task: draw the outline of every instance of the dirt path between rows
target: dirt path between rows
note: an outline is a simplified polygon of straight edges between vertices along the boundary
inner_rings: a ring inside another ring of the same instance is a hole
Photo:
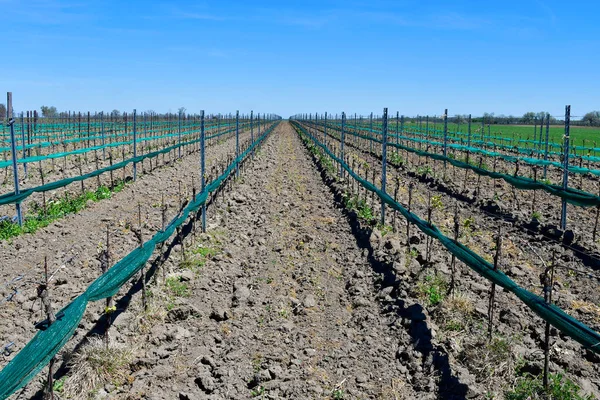
[[[373,280],[377,277],[368,261],[367,251],[361,250],[341,209],[335,209],[333,196],[322,180],[291,125],[284,121],[274,132],[262,147],[253,164],[222,202],[209,212],[210,228],[202,243],[191,248],[192,253],[212,247],[218,254],[201,265],[196,277],[189,282],[191,297],[177,300],[166,321],[150,327],[146,338],[134,340],[144,358],[138,362],[132,387],[119,389],[109,386],[102,391],[105,396],[126,399],[244,399],[254,397],[268,399],[391,399],[414,398],[411,385],[406,382],[407,369],[396,357],[400,341],[408,341],[408,334],[394,326],[381,312]],[[139,329],[139,319],[132,310],[125,315],[117,330],[126,336]],[[197,317],[177,321],[181,315]],[[418,398],[430,398],[424,393]]]

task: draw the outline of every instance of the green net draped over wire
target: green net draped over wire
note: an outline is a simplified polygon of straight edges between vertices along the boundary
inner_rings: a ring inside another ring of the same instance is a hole
[[[542,190],[566,200],[568,203],[582,207],[594,207],[600,206],[600,197],[596,195],[580,190],[568,187],[566,189],[561,186],[547,183],[529,178],[521,176],[510,175],[498,172],[491,171],[450,157],[413,148],[397,143],[388,141],[387,146],[393,147],[413,153],[420,156],[449,163],[454,166],[459,168],[472,170],[476,174],[489,177],[493,179],[502,179],[512,186],[522,190]],[[382,145],[382,140],[377,139],[370,136],[346,132],[351,135],[378,143]],[[562,164],[534,159],[528,159],[530,163],[537,165],[547,165]],[[482,153],[488,151],[464,146],[460,146],[466,149],[473,149],[469,151]],[[569,167],[569,171],[582,170],[590,172],[587,168]],[[517,161],[517,158],[509,156],[502,156],[508,159]],[[520,161],[524,161],[521,157]]]

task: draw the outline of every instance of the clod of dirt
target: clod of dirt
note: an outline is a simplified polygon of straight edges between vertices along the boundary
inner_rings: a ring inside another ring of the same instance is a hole
[[[316,300],[312,294],[310,294],[306,296],[303,302],[304,307],[308,308],[312,308],[316,306],[317,304]]]
[[[228,320],[230,317],[230,312],[224,309],[225,308],[215,307],[211,312],[210,318],[214,320],[219,322]]]
[[[234,282],[234,291],[232,301],[233,306],[236,307],[248,301],[251,293],[246,283],[241,281]]]
[[[215,390],[216,386],[214,378],[213,378],[209,376],[202,376],[195,379],[195,382],[198,386],[202,390],[207,393],[211,393]]]
[[[167,318],[166,318],[168,322],[174,322],[188,319],[190,317],[200,317],[201,315],[199,310],[195,307],[189,304],[185,304],[171,310],[167,314]]]

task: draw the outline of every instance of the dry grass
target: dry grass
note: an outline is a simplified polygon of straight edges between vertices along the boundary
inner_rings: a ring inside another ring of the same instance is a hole
[[[585,301],[573,300],[571,304],[572,309],[579,311],[583,313],[588,314],[592,317],[595,323],[600,323],[600,307],[595,304]]]
[[[445,298],[442,303],[436,320],[442,328],[442,331],[447,334],[453,336],[467,329],[471,323],[473,318],[472,318],[475,307],[473,301],[461,292],[456,291],[450,296]]]
[[[510,339],[495,337],[490,341],[483,337],[478,340],[471,343],[465,344],[464,349],[460,355],[461,362],[469,368],[469,370],[477,376],[478,380],[486,384],[495,379],[507,381],[514,375],[514,370],[512,354],[512,343]]]
[[[383,400],[397,400],[408,399],[404,389],[406,383],[403,378],[392,378],[389,386],[385,386],[381,389],[380,393],[377,394],[377,398]]]
[[[76,353],[72,355],[69,361],[69,367],[72,372],[65,384],[65,396],[68,398],[83,399],[92,397],[96,390],[109,383],[118,387],[131,382],[132,378],[130,374],[130,364],[134,358],[134,353],[132,348],[127,346],[111,343],[107,346],[101,337],[89,338],[87,343]]]
[[[452,295],[446,298],[443,303],[443,309],[453,313],[457,313],[463,316],[470,316],[473,312],[475,308],[472,300],[463,293],[456,290]]]

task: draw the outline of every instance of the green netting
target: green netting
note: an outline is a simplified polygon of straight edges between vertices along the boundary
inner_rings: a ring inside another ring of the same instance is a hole
[[[182,146],[188,145],[200,142],[200,138],[184,142],[159,150],[125,160],[107,167],[96,170],[86,174],[53,182],[35,187],[21,190],[19,194],[12,192],[0,196],[0,205],[19,203],[34,193],[55,190],[75,182],[81,181],[98,176],[106,172],[122,168],[132,163],[137,163],[148,158],[152,158],[164,153],[167,153]],[[232,130],[217,134],[205,137],[205,139],[212,139],[232,132]]]
[[[23,131],[21,128],[21,124],[18,120],[14,125],[15,131],[18,141],[21,141],[21,138],[24,134],[28,140],[45,140],[60,139],[61,141],[75,142],[79,142],[94,138],[99,139],[103,138],[96,132],[101,130],[101,124],[90,124],[90,135],[88,135],[86,126],[86,131],[75,131],[73,125],[64,124],[60,124],[50,128],[39,126],[27,136],[27,130]],[[139,120],[136,124],[139,133],[144,132],[150,133],[159,132],[176,129],[176,125],[172,124],[153,122],[144,122]],[[105,138],[109,137],[108,132],[112,132],[116,130],[122,131],[126,130],[124,124],[106,121],[104,125]],[[220,123],[206,121],[204,126],[208,129],[219,126],[223,128],[235,125]],[[0,134],[1,139],[0,142],[10,143],[10,133]],[[185,124],[181,127],[188,129],[191,127],[199,128],[200,122],[196,121],[192,124]],[[126,125],[130,128],[128,133],[114,134],[120,136],[127,135],[131,136],[133,129],[133,124],[130,122]],[[43,135],[46,131],[49,135]],[[92,133],[97,135],[92,137]],[[10,146],[6,148],[10,151]],[[151,125],[151,129],[147,128]]]
[[[275,123],[245,151],[233,160],[221,176],[213,181],[186,206],[179,215],[172,220],[164,230],[157,233],[141,247],[137,248],[131,252],[93,282],[86,291],[61,310],[57,315],[64,315],[43,331],[39,331],[30,341],[0,372],[0,399],[5,399],[30,381],[50,361],[72,336],[79,323],[89,302],[99,300],[116,295],[121,287],[142,269],[153,253],[158,244],[165,242],[175,232],[176,228],[182,225],[190,215],[197,212],[205,203],[209,194],[219,188],[236,167],[279,123]]]
[[[560,186],[537,181],[527,177],[510,175],[497,172],[490,171],[456,159],[439,154],[431,153],[413,148],[397,143],[388,142],[387,145],[401,149],[418,155],[436,160],[447,162],[458,168],[467,169],[471,170],[479,175],[486,176],[495,179],[502,179],[512,186],[522,190],[542,190],[566,200],[568,203],[582,207],[589,207],[600,206],[600,197],[587,192],[572,188],[564,188]],[[377,139],[372,137],[358,134],[351,133],[349,134],[382,144],[382,140]]]
[[[491,141],[526,143],[524,144],[531,144],[538,147],[545,146],[545,142],[540,139],[536,140],[526,139],[513,139],[509,137],[497,136],[485,134],[482,136],[479,129],[477,129],[477,133],[471,133],[472,138],[483,138],[476,140],[480,143],[484,143],[491,146],[499,144]],[[428,128],[420,128],[417,126],[410,125],[405,127],[407,129],[418,135],[425,136],[432,136],[443,137],[445,131],[438,129]],[[469,132],[455,131],[448,131],[448,138],[452,140],[462,140],[469,136]],[[571,146],[571,151],[577,150],[591,152],[600,152],[600,148],[584,146]],[[561,143],[549,142],[548,145],[551,148],[555,148],[562,149],[563,145]],[[381,124],[373,124],[379,127],[379,131],[373,129],[372,131],[376,133],[381,131]],[[532,148],[522,148],[522,150],[531,152]],[[364,130],[371,130],[365,127],[358,126],[359,129]],[[515,146],[511,146],[513,149]],[[506,127],[509,128],[508,124]]]
[[[74,155],[87,153],[99,150],[133,144],[133,140],[128,140],[128,141],[108,143],[100,145],[63,152],[52,153],[47,155],[33,156],[17,159],[17,163],[28,163],[42,161],[48,159],[54,159]],[[188,130],[179,134],[177,133],[167,134],[156,136],[143,136],[136,139],[137,144],[147,141],[157,140],[169,138],[180,138],[184,139],[195,134],[200,133],[200,130]],[[8,167],[12,165],[12,161],[0,161],[0,168]],[[231,129],[206,138],[208,139],[212,138],[235,131]],[[245,129],[245,126],[240,126],[240,129]],[[127,133],[126,137],[131,137],[131,135]],[[124,134],[118,136],[125,136]]]
[[[481,135],[473,135],[472,145],[480,145],[516,152],[522,154],[537,154],[540,156],[545,156],[545,150],[534,148],[524,148],[477,139]],[[571,146],[571,152],[570,157],[592,162],[600,162],[600,157],[588,155],[587,156],[574,153],[577,150],[587,151],[589,153],[593,151],[600,151],[600,149],[580,146]],[[421,137],[434,137],[443,138],[443,134],[415,132],[415,128],[411,127],[410,131],[406,128],[402,129],[404,133],[409,132]],[[373,135],[381,136],[381,130],[377,130],[353,125],[346,125],[347,128],[365,132],[369,132]],[[395,138],[423,143],[427,143],[427,140],[389,133],[388,136],[390,139]],[[457,141],[464,143],[464,139],[458,139],[453,137],[449,131],[448,136],[448,142]],[[563,157],[563,152],[548,151],[548,155]],[[557,147],[562,149],[562,145],[554,143],[549,143],[550,147]],[[342,125],[338,123],[334,125],[338,128]],[[440,132],[438,129],[436,132]],[[368,137],[372,137],[370,134]]]
[[[600,354],[600,334],[581,322],[570,316],[557,306],[545,303],[543,298],[520,287],[501,271],[495,270],[491,264],[462,244],[451,239],[441,233],[436,226],[420,218],[406,209],[386,193],[382,191],[372,183],[362,178],[357,174],[342,160],[336,156],[300,125],[295,123],[294,125],[305,135],[311,138],[314,144],[318,146],[340,165],[357,181],[368,190],[375,193],[380,199],[392,208],[400,213],[420,230],[429,236],[436,239],[450,252],[481,276],[513,293],[540,317],[587,348]]]
[[[446,147],[462,151],[481,154],[489,157],[500,158],[510,162],[515,162],[518,160],[527,164],[537,166],[552,166],[562,169],[563,165],[559,162],[527,157],[516,157],[472,146],[467,146],[463,144],[448,143]],[[534,149],[524,149],[477,140],[472,140],[471,144],[483,144],[491,147],[518,152],[522,154],[535,154],[544,155],[545,151]],[[408,141],[436,146],[444,146],[443,142],[427,139],[422,139],[410,137],[403,135],[398,135],[390,133],[388,136],[388,141],[393,143],[393,139]],[[570,165],[569,172],[579,174],[591,174],[600,176],[600,170]],[[381,133],[368,129],[359,129],[362,131],[371,131],[373,135],[361,135],[348,131],[345,133],[363,138],[367,140],[373,140],[375,136],[381,136]],[[600,157],[590,156],[576,156],[584,160],[594,162],[600,162]],[[548,155],[563,156],[563,153],[552,152],[548,152]],[[335,129],[339,130],[340,125],[336,125]],[[352,125],[347,128],[353,129]],[[440,136],[438,135],[429,135],[432,136]],[[569,156],[574,158],[574,155]]]
[[[39,142],[23,145],[17,144],[22,141],[18,137],[19,134],[16,134],[17,138],[17,143],[16,147],[17,151],[22,151],[28,149],[32,149],[45,148],[56,145],[64,145],[73,143],[88,142],[94,140],[104,140],[105,142],[111,139],[115,139],[124,137],[131,138],[133,137],[132,133],[119,133],[102,136],[101,135],[91,136],[83,136],[78,138],[66,139],[48,142]],[[138,130],[138,141],[152,140],[156,140],[165,138],[178,137],[179,133],[172,133],[152,136],[154,132],[160,132],[159,128],[145,132]],[[199,133],[200,129],[196,127],[198,129],[187,129],[181,133],[181,137]],[[10,147],[1,147],[0,152],[7,151],[12,151]],[[205,126],[206,131],[214,129],[216,125]],[[28,159],[22,159],[17,162],[32,162]],[[218,128],[223,128],[232,124],[230,124],[224,124]],[[240,129],[249,124],[247,123],[243,124],[240,124]],[[132,143],[132,139],[127,142],[120,142],[124,144]],[[4,167],[6,162],[0,164],[0,167]],[[103,147],[94,146],[100,149]],[[12,162],[8,162],[9,166]],[[59,153],[62,154],[69,154],[65,153]]]

